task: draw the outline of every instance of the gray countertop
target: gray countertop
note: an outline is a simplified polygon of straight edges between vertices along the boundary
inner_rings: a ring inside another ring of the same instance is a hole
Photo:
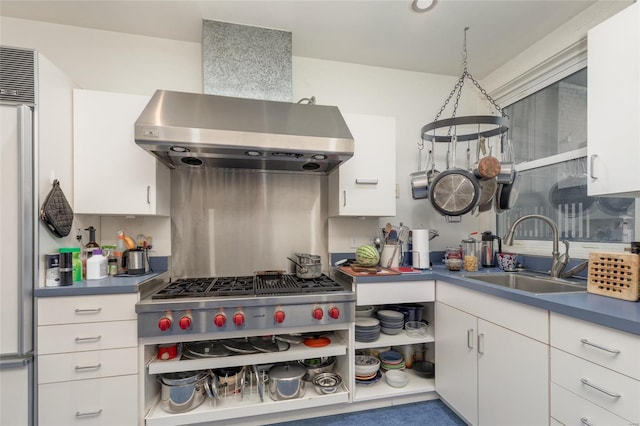
[[[548,310],[616,329],[640,335],[640,302],[633,302],[587,293],[560,293],[539,295],[488,283],[461,276],[467,272],[447,271],[444,266],[436,266],[432,272],[428,270],[421,272],[398,275],[378,276],[360,276],[354,277],[335,269],[334,274],[357,284],[373,284],[386,282],[434,280],[439,280],[464,287],[473,290]],[[477,273],[494,273],[499,270],[495,268],[480,269]]]
[[[85,280],[76,282],[69,286],[47,287],[39,287],[34,290],[34,297],[55,297],[72,296],[95,295],[117,294],[124,293],[138,293],[147,285],[155,282],[157,278],[161,278],[165,272],[154,272],[143,275],[133,276],[108,277],[104,279],[96,280]]]

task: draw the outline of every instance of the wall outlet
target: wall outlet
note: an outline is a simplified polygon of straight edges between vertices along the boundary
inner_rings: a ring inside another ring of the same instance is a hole
[[[351,237],[351,248],[355,248],[359,247],[358,240],[356,237]]]

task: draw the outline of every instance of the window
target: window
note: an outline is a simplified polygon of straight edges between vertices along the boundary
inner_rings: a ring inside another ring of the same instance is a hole
[[[528,214],[541,214],[552,219],[557,223],[561,238],[578,243],[620,243],[634,240],[635,198],[587,197],[587,177],[586,156],[587,134],[587,69],[585,68],[508,106],[505,110],[511,120],[508,136],[512,142],[515,161],[521,177],[519,196],[513,208],[498,215],[498,233],[503,236],[516,218]],[[542,221],[524,221],[516,230],[516,240],[551,240],[552,234],[550,227]],[[573,244],[571,254],[575,252]]]

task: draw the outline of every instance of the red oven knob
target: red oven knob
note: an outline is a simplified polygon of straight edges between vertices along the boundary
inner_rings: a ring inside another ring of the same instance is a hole
[[[216,314],[213,320],[214,324],[218,327],[222,327],[225,325],[226,321],[226,316],[223,314]]]
[[[323,317],[323,310],[320,308],[315,308],[312,314],[314,319],[315,318],[317,320],[321,320]]]
[[[234,324],[239,327],[243,325],[245,321],[245,317],[243,313],[242,312],[238,312],[234,314],[233,319]]]
[[[285,312],[281,310],[279,310],[274,313],[274,319],[276,323],[283,323],[285,319]]]
[[[329,310],[329,316],[334,319],[338,319],[340,315],[340,310],[336,307],[334,307]]]
[[[191,316],[187,315],[185,315],[181,317],[179,321],[179,327],[183,330],[185,330],[191,327],[192,321],[192,320]]]
[[[158,323],[158,326],[161,331],[165,331],[171,328],[172,322],[171,318],[166,316],[165,316],[161,318]]]

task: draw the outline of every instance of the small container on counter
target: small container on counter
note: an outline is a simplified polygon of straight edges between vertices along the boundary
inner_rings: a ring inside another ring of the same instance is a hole
[[[107,258],[102,255],[102,249],[94,249],[93,254],[87,261],[87,280],[92,280],[103,279],[108,276],[108,262]]]
[[[45,254],[45,286],[50,287],[60,286],[60,275],[59,271],[60,263],[60,256],[58,252],[54,254]]]
[[[73,284],[73,248],[59,248],[60,258],[60,265],[59,269],[60,281],[60,286],[68,286]]]
[[[468,238],[470,239],[462,240],[463,264],[464,270],[470,272],[474,272],[478,270],[478,261],[481,248],[481,242],[473,238]]]
[[[451,247],[446,249],[445,256],[445,263],[448,270],[453,271],[457,271],[461,270],[462,264],[462,250],[460,246],[456,247]]]

